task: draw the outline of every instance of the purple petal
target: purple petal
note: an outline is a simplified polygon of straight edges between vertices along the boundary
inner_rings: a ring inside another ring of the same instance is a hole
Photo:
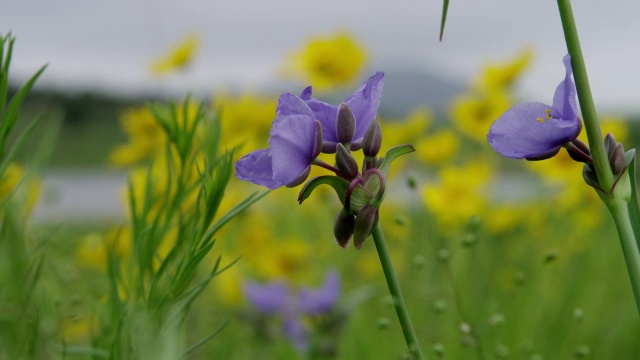
[[[332,144],[335,153],[335,147],[338,142],[336,128],[337,115],[338,111],[338,107],[318,100],[310,97],[312,93],[308,92],[309,99],[305,101],[309,107],[313,112],[316,119],[321,123],[322,131],[322,137],[323,143]],[[306,95],[304,91],[302,95]],[[310,87],[308,88],[310,92]]]
[[[571,58],[568,54],[562,59],[566,69],[565,79],[557,86],[554,96],[553,103],[553,109],[557,111],[557,113],[552,114],[554,118],[559,118],[567,120],[572,120],[576,119],[578,113],[576,95],[576,86],[571,78],[572,74]]]
[[[301,99],[306,102],[310,100],[311,100],[312,92],[312,86],[307,86],[303,91],[300,96]]]
[[[357,142],[363,138],[372,121],[376,116],[379,107],[383,89],[384,81],[384,72],[379,71],[363,83],[354,94],[348,97],[345,102],[349,107],[353,114],[356,120],[356,130],[353,142]]]
[[[308,345],[308,339],[309,335],[308,332],[298,317],[293,314],[290,314],[285,317],[283,324],[283,330],[285,334],[299,352],[303,352],[307,349]]]
[[[290,184],[299,178],[309,167],[314,158],[314,150],[316,143],[317,126],[311,110],[301,99],[291,94],[283,94],[280,98],[276,116],[271,131],[271,136],[269,141],[272,157],[273,180],[282,184]]]
[[[239,180],[247,181],[273,189],[283,186],[284,184],[273,179],[272,160],[271,149],[267,149],[255,151],[244,156],[235,163],[235,175]]]
[[[313,112],[302,99],[290,93],[284,93],[279,97],[278,104],[276,110],[276,120],[274,120],[274,123],[278,121],[278,119],[291,115],[304,115],[309,117],[313,120],[314,116]]]
[[[506,112],[492,124],[487,137],[489,144],[501,155],[512,158],[535,158],[548,152],[574,139],[579,133],[581,129],[580,122],[577,118],[573,121],[560,119],[547,119],[551,106],[539,103],[523,103],[515,106]]]
[[[338,274],[335,272],[329,272],[325,278],[325,282],[321,288],[317,289],[304,289],[299,292],[298,297],[298,307],[301,312],[312,315],[325,313],[330,311],[335,307],[340,295],[340,280]]]
[[[291,306],[291,302],[292,300],[287,286],[283,283],[273,283],[261,285],[256,283],[246,282],[243,287],[243,292],[248,302],[257,310],[263,313],[270,314],[284,314]]]

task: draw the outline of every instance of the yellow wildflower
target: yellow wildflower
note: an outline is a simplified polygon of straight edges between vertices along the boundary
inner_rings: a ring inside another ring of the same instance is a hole
[[[528,168],[542,177],[548,185],[555,186],[554,197],[554,201],[561,209],[566,210],[572,209],[575,214],[573,207],[584,208],[585,204],[591,202],[598,203],[596,194],[584,182],[582,175],[584,165],[571,159],[565,150],[561,150],[557,155],[551,158],[540,162],[536,161],[526,162]],[[603,136],[607,133],[611,133],[615,135],[616,139],[621,139],[625,142],[628,138],[628,130],[624,120],[617,118],[603,117],[601,124]],[[579,136],[580,140],[587,143],[586,131],[583,131]]]
[[[159,154],[165,153],[168,140],[166,132],[152,113],[147,106],[137,106],[125,110],[120,117],[120,122],[122,127],[128,138],[127,144],[117,146],[110,155],[109,162],[114,165],[119,166],[128,166],[152,159]],[[187,129],[191,129],[195,118],[195,114],[198,108],[195,103],[191,102],[187,106]],[[176,109],[178,124],[183,127],[184,121],[184,105],[177,105]]]
[[[243,295],[241,286],[242,284],[242,278],[240,268],[240,264],[237,263],[227,269],[215,278],[216,279],[212,282],[221,301],[224,305],[239,306],[243,303]]]
[[[212,102],[214,111],[220,114],[221,131],[223,135],[222,139],[222,148],[230,149],[234,148],[238,150],[242,147],[246,149],[266,148],[267,141],[272,123],[275,118],[276,108],[277,104],[276,97],[271,96],[263,97],[248,93],[236,97],[226,94],[217,95]],[[246,130],[251,128],[251,132]],[[237,154],[242,152],[236,151]]]
[[[65,343],[75,344],[82,343],[89,341],[91,336],[92,320],[89,315],[73,315],[65,318],[61,324],[61,330],[63,339]]]
[[[492,170],[489,165],[478,160],[463,166],[444,167],[439,173],[439,180],[436,184],[432,184],[425,187],[422,193],[424,201],[439,223],[443,225],[445,232],[453,227],[466,223],[472,216],[480,214],[484,208],[486,200],[483,194],[492,174]]]
[[[435,165],[445,163],[451,160],[456,154],[460,144],[460,140],[456,133],[449,129],[444,129],[433,133],[433,134],[420,140],[415,144],[416,154],[419,159],[427,164],[431,164]]]
[[[157,75],[162,75],[186,68],[192,61],[200,45],[200,36],[194,32],[185,37],[178,43],[172,46],[167,53],[160,58],[154,61],[151,66],[152,71]]]
[[[19,165],[15,163],[10,163],[0,179],[0,198],[5,199],[14,191],[22,179],[24,175],[24,169]]]
[[[613,134],[617,141],[626,144],[629,140],[629,131],[627,123],[625,119],[621,117],[615,116],[603,116],[599,119],[603,137],[608,133]],[[583,129],[578,137],[582,141],[585,143],[588,143],[587,135],[585,130]]]
[[[108,267],[108,250],[112,251],[114,255],[121,259],[126,259],[130,256],[132,243],[131,245],[131,228],[121,228],[109,230],[106,235],[95,233],[91,233],[86,235],[80,240],[80,244],[76,251],[75,257],[79,264],[84,267],[101,271],[106,271]]]
[[[479,80],[475,83],[478,90],[483,92],[499,90],[505,90],[513,84],[530,63],[533,56],[533,52],[531,49],[522,50],[512,61],[505,63],[491,63],[485,66]]]
[[[11,197],[16,200],[16,204],[20,204],[22,210],[26,212],[25,215],[28,214],[35,205],[39,196],[41,183],[39,179],[34,179],[26,176],[24,167],[17,163],[13,162],[9,164],[0,178],[0,204]]]
[[[483,221],[487,229],[491,232],[495,234],[501,235],[513,230],[525,221],[530,209],[526,208],[526,206],[511,204],[501,204],[491,207],[490,210],[483,212]]]
[[[357,79],[366,64],[367,56],[361,45],[350,35],[345,32],[339,32],[332,36],[326,37],[316,37],[310,38],[304,47],[291,56],[289,67],[295,72],[301,75],[304,81],[313,85],[315,90],[332,88],[351,84],[353,80]]]
[[[119,166],[123,166],[132,165],[147,160],[164,147],[167,141],[165,132],[156,120],[150,110],[145,106],[139,106],[125,110],[120,117],[120,124],[130,140],[127,144],[117,146],[110,155],[110,163]]]
[[[575,161],[569,156],[565,150],[561,150],[557,155],[543,161],[527,161],[526,164],[528,168],[542,176],[546,180],[552,183],[564,183],[578,180],[583,183],[582,176],[583,164]]]
[[[454,100],[450,109],[450,115],[454,123],[461,132],[469,137],[486,145],[486,135],[493,121],[499,118],[509,107],[511,103],[508,93],[503,91],[496,90],[482,94],[476,93],[472,93],[461,96]]]
[[[410,112],[404,120],[391,120],[381,119],[380,124],[383,134],[383,145],[390,147],[396,146],[402,144],[410,144],[416,142],[430,126],[433,121],[434,115],[429,109],[423,107],[419,107]]]

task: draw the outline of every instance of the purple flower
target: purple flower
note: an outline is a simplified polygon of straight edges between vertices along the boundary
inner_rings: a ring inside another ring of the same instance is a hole
[[[290,296],[288,286],[281,282],[276,282],[268,284],[258,284],[249,282],[244,285],[243,290],[247,300],[255,309],[262,313],[268,314],[281,313],[285,312],[291,305],[292,300]]]
[[[354,116],[356,124],[355,133],[351,142],[351,150],[357,150],[361,148],[363,138],[372,121],[376,116],[382,94],[384,82],[384,72],[380,71],[371,77],[362,84],[355,93],[345,99],[344,103],[348,106]],[[322,152],[329,153],[335,153],[338,141],[337,126],[338,107],[312,98],[312,87],[310,86],[303,90],[300,98],[305,101],[322,125]]]
[[[329,272],[325,277],[325,283],[319,288],[303,288],[295,292],[282,282],[271,283],[262,285],[248,282],[243,286],[243,291],[249,304],[261,313],[270,315],[281,316],[283,320],[283,332],[299,351],[305,351],[308,345],[309,332],[302,320],[303,315],[319,315],[331,312],[339,300],[340,292],[340,280],[337,272]]]
[[[298,97],[288,92],[280,96],[276,112],[276,117],[272,125],[269,142],[269,148],[252,152],[242,157],[235,165],[237,178],[273,189],[283,186],[296,186],[306,179],[310,171],[311,162],[319,155],[321,146],[321,138],[320,123],[315,120],[314,114],[306,103]]]
[[[539,160],[551,157],[558,153],[562,145],[575,139],[581,131],[582,126],[578,115],[575,85],[571,79],[572,71],[570,54],[562,58],[566,69],[565,79],[557,86],[551,106],[540,103],[522,103],[511,108],[493,123],[487,136],[488,141],[495,151],[506,157],[519,159],[524,158],[530,160]]]

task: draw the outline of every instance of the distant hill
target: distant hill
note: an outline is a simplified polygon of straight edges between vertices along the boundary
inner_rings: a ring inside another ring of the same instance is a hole
[[[444,113],[453,98],[458,95],[465,89],[464,85],[455,83],[446,79],[440,77],[426,70],[414,69],[392,68],[386,71],[385,82],[383,107],[380,111],[398,116],[405,115],[414,108],[420,106],[426,106],[438,113]]]

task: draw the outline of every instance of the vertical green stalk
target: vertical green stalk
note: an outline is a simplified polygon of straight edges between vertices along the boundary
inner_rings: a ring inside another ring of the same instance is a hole
[[[388,286],[393,299],[395,309],[404,334],[405,340],[410,352],[418,359],[424,359],[423,355],[409,316],[400,287],[395,274],[380,224],[378,223],[374,228],[372,233],[376,247]]]
[[[602,135],[590,87],[585,63],[571,6],[570,0],[557,0],[568,51],[571,56],[572,62],[573,73],[576,85],[578,97],[589,144],[591,150],[597,177],[604,191],[609,192],[614,183],[614,176],[611,170]]]
[[[634,235],[633,229],[630,220],[628,206],[624,200],[613,200],[606,201],[606,204],[613,217],[617,229],[631,282],[639,314],[640,314],[640,253]]]
[[[638,310],[640,315],[640,254],[630,217],[628,200],[622,199],[616,199],[612,190],[615,180],[604,144],[601,131],[590,88],[586,69],[571,5],[570,0],[557,0],[567,46],[572,59],[573,74],[575,79],[578,96],[594,164],[599,183],[605,195],[601,197],[607,206],[614,219],[622,247]],[[633,194],[635,194],[635,181],[632,181]],[[637,201],[637,197],[633,196],[631,201]],[[637,210],[633,206],[638,204],[632,204],[633,211]],[[629,168],[634,171],[634,164]],[[635,180],[635,174],[632,174],[632,179]]]

